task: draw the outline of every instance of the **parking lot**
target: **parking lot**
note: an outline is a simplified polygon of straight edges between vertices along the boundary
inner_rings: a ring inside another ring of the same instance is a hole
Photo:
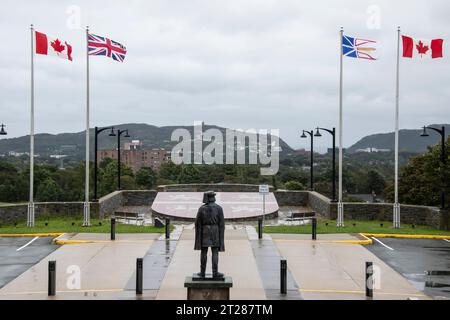
[[[443,298],[450,299],[450,243],[449,239],[407,239],[385,238],[373,238],[374,244],[365,247],[395,270],[404,276],[412,284],[419,290],[434,298]]]
[[[0,288],[1,288],[31,267],[59,247],[56,245],[52,244],[52,237],[0,237]]]

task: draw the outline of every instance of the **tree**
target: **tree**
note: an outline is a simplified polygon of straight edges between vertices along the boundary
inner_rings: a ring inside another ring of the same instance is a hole
[[[27,187],[26,180],[20,175],[18,170],[12,165],[8,163],[4,162],[0,162],[0,202],[14,202],[26,199],[27,193]]]
[[[60,186],[51,178],[48,178],[41,182],[38,188],[37,189],[36,197],[38,201],[47,202],[53,202],[60,201],[62,197],[63,192]]]
[[[366,191],[370,193],[370,192],[374,191],[377,194],[381,194],[384,190],[386,188],[386,184],[385,180],[378,172],[374,170],[370,170],[367,175],[367,187]]]
[[[289,181],[284,184],[285,189],[290,190],[305,190],[305,186],[300,183],[301,182],[295,181]]]
[[[117,189],[118,180],[117,182],[118,162],[114,160],[108,162],[104,168],[100,168],[99,173],[99,195],[103,196],[112,192]],[[132,186],[131,190],[135,188],[134,176],[132,171],[129,167],[122,163],[121,164],[121,186],[124,190]],[[123,178],[129,176],[127,177],[125,184]],[[131,183],[131,178],[133,180]]]
[[[145,189],[151,189],[155,184],[156,180],[156,176],[153,170],[150,168],[144,167],[146,168],[141,168],[136,174],[136,184],[140,187],[144,188]]]
[[[181,165],[177,165],[171,161],[168,162],[161,165],[159,172],[159,177],[162,179],[172,180],[173,181],[177,181],[179,175],[181,170]]]
[[[450,136],[446,142],[447,165],[444,169],[440,160],[441,146],[437,145],[432,147],[428,147],[428,150],[425,154],[411,158],[408,164],[401,168],[399,178],[399,200],[401,203],[410,204],[436,206],[440,205],[440,192],[442,183],[445,183],[446,194],[450,194],[450,168],[449,164],[450,156]],[[392,183],[385,191],[387,200],[394,201],[394,189]],[[450,205],[447,200],[447,207]],[[441,180],[444,175],[444,181]]]

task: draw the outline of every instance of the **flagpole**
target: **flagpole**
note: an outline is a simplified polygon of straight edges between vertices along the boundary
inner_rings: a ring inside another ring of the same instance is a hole
[[[339,99],[339,193],[338,202],[337,223],[337,227],[343,227],[344,225],[342,188],[343,182],[342,184],[343,148],[343,88],[343,35],[344,31],[342,26],[341,28],[340,33],[340,76]]]
[[[396,98],[395,121],[395,188],[395,196],[393,208],[393,224],[394,228],[400,228],[400,206],[398,198],[398,169],[399,163],[398,165],[399,143],[399,82],[400,60],[400,36],[401,34],[400,27],[398,27],[398,34],[397,55],[396,78]]]
[[[29,186],[29,200],[27,212],[27,227],[34,227],[34,217],[35,213],[34,200],[34,29],[33,24],[30,25],[31,45],[31,90],[30,113],[30,163]]]
[[[88,40],[89,28],[90,27],[86,26],[86,84],[86,140],[85,145],[86,143],[85,178],[85,194],[84,211],[84,215],[83,226],[90,226],[90,214],[89,191],[89,172],[90,174],[89,165],[89,152],[90,148],[89,144],[90,140],[89,134],[90,122],[89,116],[90,118],[89,93],[89,63]]]

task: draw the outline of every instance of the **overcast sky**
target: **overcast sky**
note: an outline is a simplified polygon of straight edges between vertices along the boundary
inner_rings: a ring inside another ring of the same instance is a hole
[[[0,65],[0,122],[7,124],[8,138],[29,133],[30,83],[30,23],[34,23],[36,30],[64,40],[73,45],[73,62],[50,56],[35,56],[36,132],[56,133],[82,131],[85,127],[85,26],[89,25],[92,33],[109,37],[125,45],[128,51],[124,64],[102,57],[91,57],[91,127],[128,122],[146,123],[156,125],[192,125],[195,120],[232,128],[280,129],[280,134],[291,146],[308,148],[308,141],[299,139],[299,131],[317,126],[333,127],[338,125],[339,27],[343,26],[347,35],[382,41],[381,59],[375,62],[344,58],[344,142],[347,147],[367,134],[393,131],[394,124],[395,68],[398,25],[402,26],[402,34],[420,38],[444,38],[444,59],[420,61],[401,60],[401,128],[417,128],[425,124],[450,122],[450,67],[448,46],[450,39],[450,3],[446,0],[418,1],[354,1],[244,0],[210,0],[46,1],[2,0],[0,15],[0,34],[2,41]],[[322,149],[330,143],[330,139],[325,136],[315,143]]]

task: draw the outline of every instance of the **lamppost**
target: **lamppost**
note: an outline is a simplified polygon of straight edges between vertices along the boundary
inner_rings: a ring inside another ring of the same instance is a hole
[[[117,130],[118,143],[117,147],[118,157],[118,190],[122,189],[121,188],[121,161],[120,142],[120,138],[123,133],[125,133],[125,136],[123,137],[127,138],[130,137],[128,131],[128,129],[122,130],[118,129],[120,130]]]
[[[1,124],[0,129],[0,135],[7,135],[7,133],[4,129],[6,126],[3,124]]]
[[[313,130],[310,131],[304,130],[301,136],[301,138],[307,138],[306,133],[310,136],[311,142],[310,161],[310,189],[312,192],[313,188],[313,142],[314,134]]]
[[[423,132],[420,137],[428,137],[427,129],[430,129],[440,134],[441,136],[441,181],[442,179],[441,184],[440,205],[441,209],[445,209],[445,186],[446,182],[445,175],[446,160],[445,143],[446,134],[445,133],[445,127],[443,126],[439,129],[428,126],[424,126],[423,128]]]
[[[95,131],[94,150],[95,151],[94,158],[94,202],[97,202],[98,200],[97,181],[98,183],[97,172],[98,168],[97,167],[98,157],[97,159],[98,145],[98,135],[102,132],[106,130],[111,130],[109,134],[110,137],[113,137],[117,135],[114,132],[114,128],[112,125],[111,127],[107,127],[101,128],[95,127]]]
[[[317,127],[316,132],[314,136],[318,137],[322,136],[320,132],[320,130],[326,131],[332,135],[332,153],[333,151],[332,158],[332,199],[333,197],[332,202],[337,202],[336,195],[336,175],[335,154],[336,156],[335,136],[336,132],[334,126],[331,130],[329,129]]]

